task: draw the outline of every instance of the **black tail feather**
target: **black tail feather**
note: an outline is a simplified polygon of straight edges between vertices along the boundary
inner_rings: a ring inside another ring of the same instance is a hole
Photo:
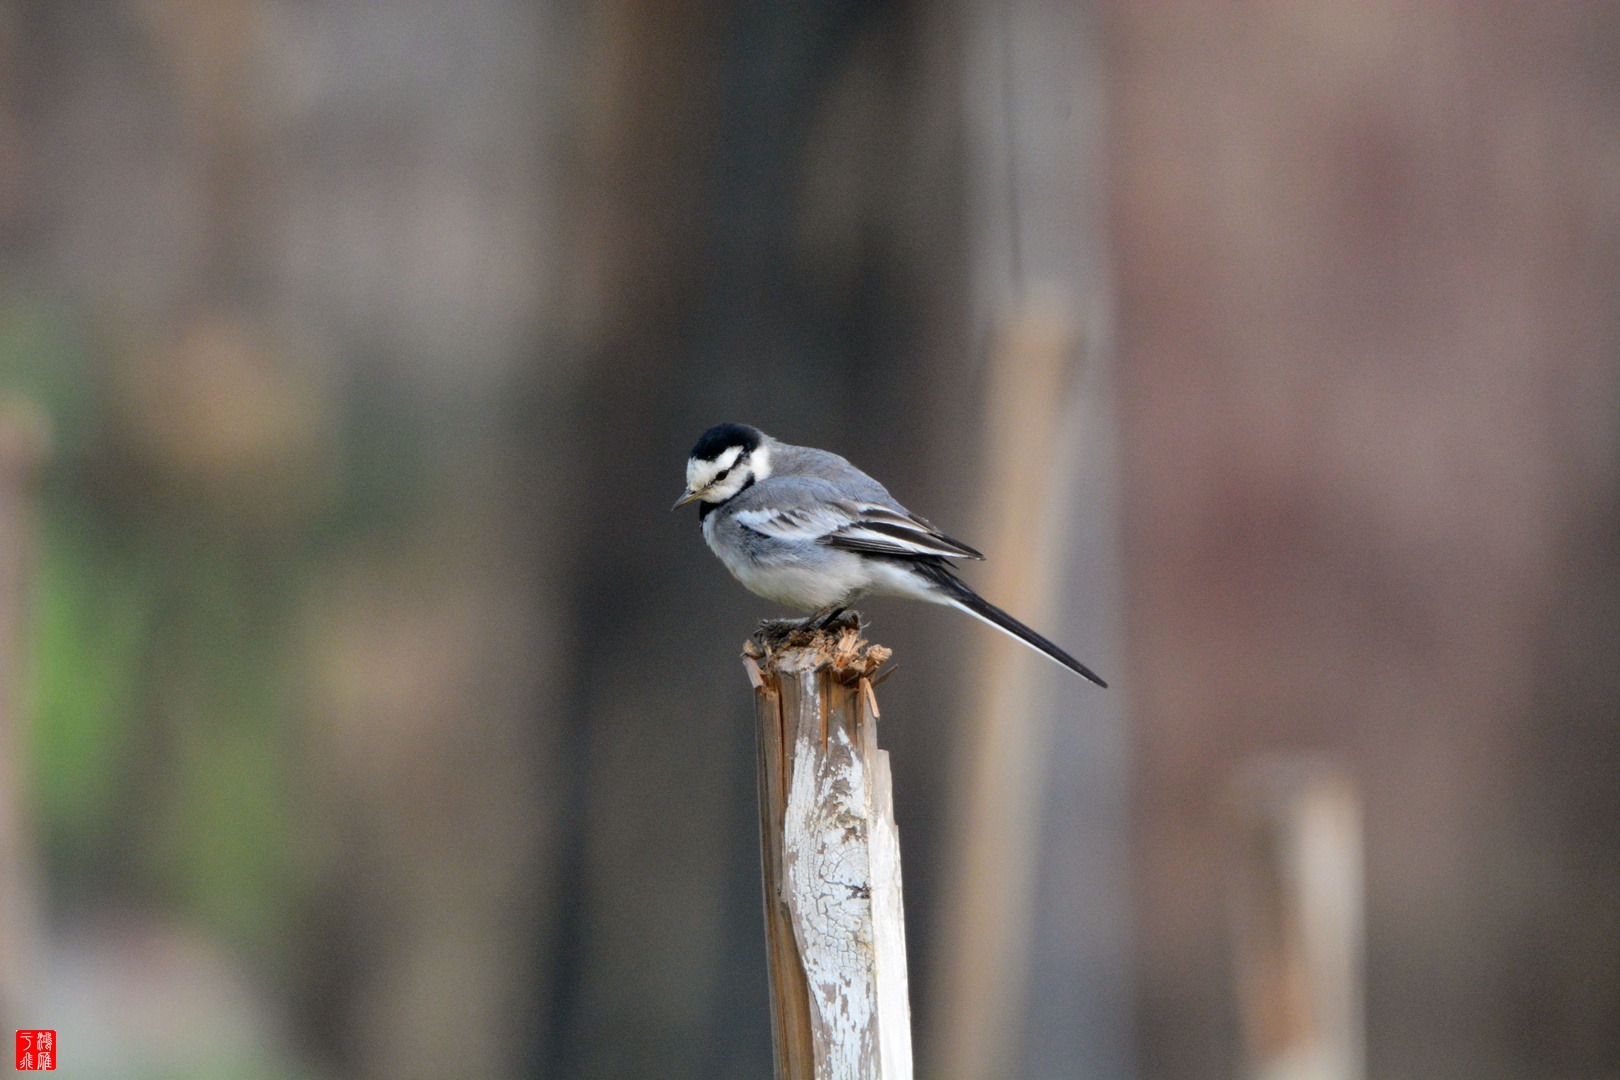
[[[1052,642],[998,607],[981,597],[952,573],[946,565],[918,562],[915,567],[934,584],[958,607],[1037,650],[1063,666],[1105,689],[1108,684],[1097,674]]]

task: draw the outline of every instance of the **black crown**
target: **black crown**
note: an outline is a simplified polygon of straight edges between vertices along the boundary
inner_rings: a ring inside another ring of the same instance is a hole
[[[709,428],[700,438],[690,454],[691,458],[703,461],[713,461],[726,450],[735,447],[741,447],[746,454],[761,445],[764,436],[759,430],[749,426],[733,423],[725,423]]]

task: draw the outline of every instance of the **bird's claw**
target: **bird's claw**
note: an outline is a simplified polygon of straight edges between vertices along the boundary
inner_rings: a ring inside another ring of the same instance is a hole
[[[802,633],[813,634],[841,628],[849,628],[859,631],[862,627],[862,620],[859,612],[843,607],[834,607],[811,615],[803,619],[768,619],[760,621],[759,636],[767,643],[777,644],[786,641],[790,635]]]
[[[824,630],[838,621],[846,613],[847,608],[838,606],[806,619],[803,628],[813,631]]]

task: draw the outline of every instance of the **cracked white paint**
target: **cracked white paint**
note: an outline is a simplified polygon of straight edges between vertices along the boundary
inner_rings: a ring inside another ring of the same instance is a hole
[[[792,777],[785,805],[782,890],[809,985],[816,1080],[911,1080],[909,1010],[897,831],[894,824],[887,755],[877,750],[870,717],[863,716],[858,747],[835,717],[824,741],[817,725],[801,723],[793,750]],[[815,716],[820,708],[818,681],[804,678],[803,716]]]

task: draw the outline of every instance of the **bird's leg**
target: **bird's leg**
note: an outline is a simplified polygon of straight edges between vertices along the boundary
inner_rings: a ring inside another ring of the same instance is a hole
[[[823,630],[847,610],[844,606],[835,604],[829,607],[821,609],[792,625],[797,630],[813,632]]]
[[[773,647],[795,633],[815,633],[837,625],[842,621],[855,625],[858,630],[859,613],[852,613],[845,605],[834,605],[819,610],[802,619],[769,619],[761,621],[758,633],[766,644]]]
[[[817,631],[823,630],[838,620],[848,609],[842,605],[834,605],[807,621],[806,628]]]

